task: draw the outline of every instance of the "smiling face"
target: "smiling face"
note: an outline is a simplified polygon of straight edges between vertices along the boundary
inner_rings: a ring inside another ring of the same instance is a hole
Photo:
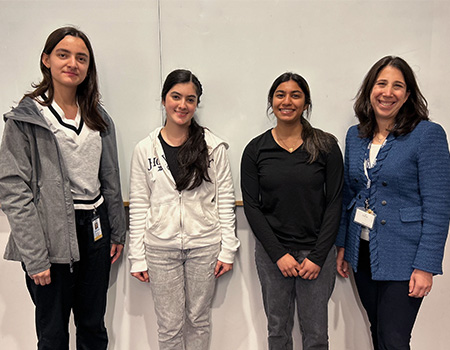
[[[308,106],[305,102],[305,95],[303,91],[295,81],[291,80],[280,84],[276,89],[273,95],[272,102],[272,106],[273,112],[279,122],[296,123],[300,122],[300,119],[303,112]]]
[[[198,98],[195,86],[191,81],[187,83],[179,83],[173,86],[168,92],[163,103],[166,111],[167,121],[167,125],[189,126],[197,106]]]
[[[82,38],[66,35],[54,48],[48,56],[45,52],[42,56],[42,63],[51,70],[52,81],[55,89],[62,88],[75,88],[83,82],[87,75],[89,64],[89,52]]]
[[[403,104],[408,100],[409,94],[402,72],[397,68],[390,66],[386,66],[379,74],[372,89],[370,96],[370,100],[376,119],[391,119],[393,124],[395,119]]]

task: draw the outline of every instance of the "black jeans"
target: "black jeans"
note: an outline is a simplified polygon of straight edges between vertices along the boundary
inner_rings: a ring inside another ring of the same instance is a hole
[[[413,298],[408,296],[409,290],[409,281],[373,281],[370,266],[370,262],[369,241],[361,240],[358,265],[358,272],[355,273],[355,281],[361,301],[367,313],[370,322],[370,326],[373,344],[375,350],[410,350],[410,343],[411,333],[423,298]]]
[[[96,209],[101,219],[102,238],[94,243],[92,224],[93,211],[87,210],[76,210],[76,223],[78,242],[80,253],[80,261],[75,263],[71,273],[69,264],[52,264],[50,269],[51,275],[51,284],[44,286],[37,286],[26,272],[26,284],[35,306],[36,328],[39,350],[69,350],[69,336],[68,327],[71,310],[73,311],[75,324],[77,329],[76,340],[78,350],[98,350],[107,349],[108,339],[104,319],[109,281],[110,265],[110,231],[105,204]]]

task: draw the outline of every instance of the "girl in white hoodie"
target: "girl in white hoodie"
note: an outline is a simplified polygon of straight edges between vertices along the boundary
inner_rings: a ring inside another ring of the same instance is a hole
[[[156,129],[136,146],[132,157],[130,184],[130,242],[129,257],[131,264],[131,275],[143,282],[150,282],[159,328],[159,344],[161,350],[185,349],[200,350],[208,348],[210,328],[210,311],[216,278],[231,270],[239,242],[235,235],[234,193],[231,172],[226,151],[229,146],[195,121],[194,114],[202,93],[202,84],[189,70],[175,70],[167,76],[161,93],[162,103],[166,112],[166,121],[164,127]]]

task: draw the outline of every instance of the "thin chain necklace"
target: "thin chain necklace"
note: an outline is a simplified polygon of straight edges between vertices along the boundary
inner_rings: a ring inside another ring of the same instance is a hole
[[[272,129],[274,130],[276,140],[280,141],[280,142],[285,150],[286,149],[289,153],[292,153],[295,149],[299,147],[297,145],[301,139],[301,134],[298,136],[294,143],[294,146],[292,147],[287,146],[283,139],[281,139],[278,135],[276,128]],[[300,143],[301,145],[301,142]]]

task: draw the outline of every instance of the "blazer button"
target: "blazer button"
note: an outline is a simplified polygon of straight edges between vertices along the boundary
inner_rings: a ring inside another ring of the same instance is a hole
[[[358,199],[361,199],[361,195],[358,195]]]
[[[386,220],[381,220],[380,224],[381,223],[383,225],[387,224],[386,223]]]
[[[387,185],[387,183],[388,182],[384,181],[381,183],[383,184],[381,185],[386,187]]]
[[[387,203],[384,199],[381,203],[384,207]]]
[[[356,178],[353,180],[357,183],[358,183],[358,179]]]

